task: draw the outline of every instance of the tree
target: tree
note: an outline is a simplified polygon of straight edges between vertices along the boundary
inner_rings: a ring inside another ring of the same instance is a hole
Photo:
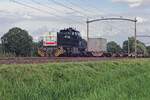
[[[147,46],[147,50],[149,57],[150,55],[150,46]]]
[[[130,52],[134,52],[135,48],[135,47],[134,43],[135,45],[135,40],[132,36],[131,38],[128,39],[130,40],[125,40],[123,43],[123,51],[124,53],[128,53],[128,49]],[[129,49],[128,48],[129,45]],[[129,41],[129,44],[128,43]]]
[[[23,30],[20,28],[15,27],[15,28],[10,29],[7,33],[3,35],[1,39],[2,41],[2,45],[3,49],[5,52],[6,53],[11,53],[16,55],[17,56],[29,56],[31,55],[32,45],[32,38],[28,33],[26,30]]]
[[[129,40],[124,41],[123,44],[123,49],[124,53],[128,53],[128,45],[129,47],[129,52],[131,53],[135,52],[135,38],[134,37],[130,37]],[[144,43],[138,40],[137,41],[137,52],[138,54],[142,54],[147,55],[147,51],[146,47]],[[128,43],[129,41],[129,45]]]
[[[32,56],[38,56],[38,49],[43,47],[43,40],[42,40],[38,42],[33,42],[32,52]]]
[[[110,53],[119,53],[123,50],[121,48],[116,42],[112,41],[108,43],[107,46],[107,51]]]

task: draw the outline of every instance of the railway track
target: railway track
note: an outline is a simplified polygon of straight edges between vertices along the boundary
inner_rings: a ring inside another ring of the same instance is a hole
[[[111,60],[124,59],[126,58],[110,58],[94,57],[11,57],[7,58],[8,57],[4,58],[0,58],[0,64],[34,64],[47,63],[62,62],[78,62],[93,61],[98,61]]]

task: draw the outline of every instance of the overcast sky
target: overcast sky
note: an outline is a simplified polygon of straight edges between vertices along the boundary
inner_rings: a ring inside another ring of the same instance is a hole
[[[10,28],[15,27],[19,27],[24,29],[28,31],[34,38],[34,40],[37,40],[44,32],[51,31],[58,31],[63,28],[72,27],[73,27],[80,31],[83,37],[87,36],[86,35],[86,25],[85,23],[88,17],[90,19],[105,17],[121,17],[134,19],[136,16],[138,20],[138,34],[141,34],[150,35],[150,0],[0,0],[0,36],[7,32]],[[121,43],[121,41],[122,41],[128,37],[133,35],[133,30],[134,26],[132,23],[128,22],[118,21],[119,22],[114,21],[110,21],[106,22],[102,21],[104,22],[99,22],[91,24],[90,27],[90,32],[91,36],[95,36],[104,37],[108,39],[109,41],[111,40],[115,40]],[[143,38],[141,39],[145,42],[150,42],[150,39]]]

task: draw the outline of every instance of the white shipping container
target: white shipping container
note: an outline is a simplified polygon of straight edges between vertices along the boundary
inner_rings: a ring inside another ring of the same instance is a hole
[[[46,46],[57,46],[57,32],[46,32],[45,34],[44,32],[43,41],[43,45]]]
[[[90,38],[88,42],[88,51],[93,52],[103,52],[107,51],[107,40],[103,38]]]

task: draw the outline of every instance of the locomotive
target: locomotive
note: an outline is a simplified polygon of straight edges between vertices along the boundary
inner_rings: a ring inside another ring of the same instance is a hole
[[[80,32],[75,29],[71,28],[69,28],[61,30],[55,34],[57,34],[56,42],[55,40],[53,43],[47,43],[51,45],[43,45],[42,48],[39,48],[38,51],[39,56],[43,57],[47,56],[56,57],[62,57],[60,56],[66,57],[64,56],[68,57],[73,56],[73,57],[78,56],[86,56],[87,54],[86,50],[87,46],[87,44],[86,40],[84,40],[81,36]],[[49,39],[53,38],[50,35]],[[56,44],[57,45],[52,45],[52,44]],[[43,40],[43,44],[45,43]]]

